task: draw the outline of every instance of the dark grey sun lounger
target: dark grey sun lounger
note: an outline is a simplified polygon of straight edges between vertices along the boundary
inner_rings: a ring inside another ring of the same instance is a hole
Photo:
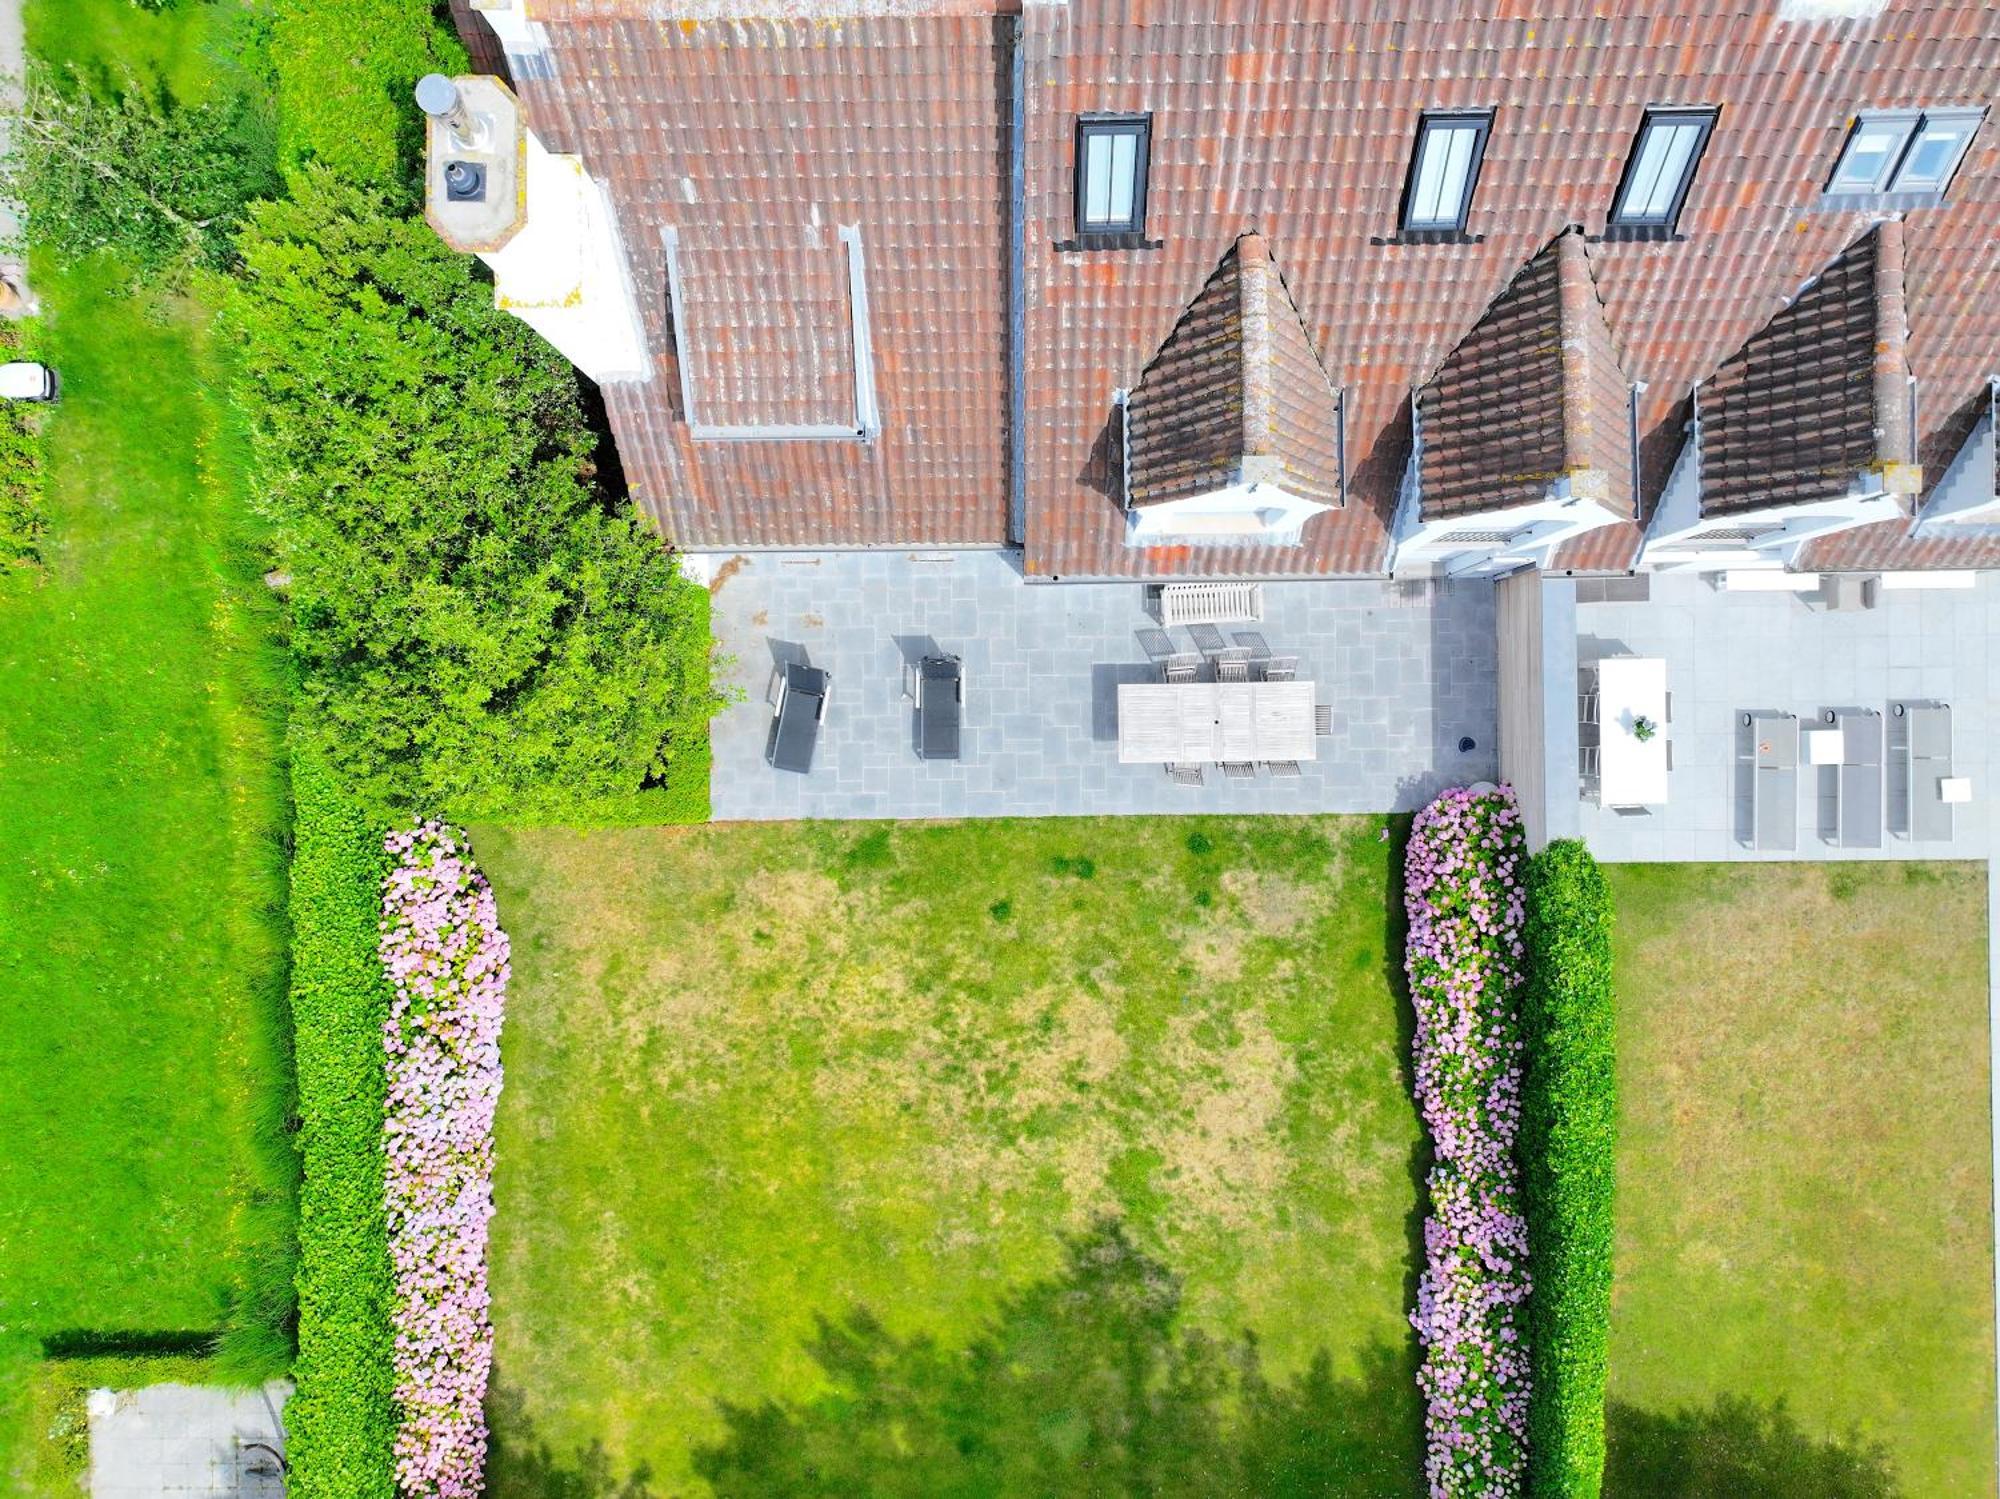
[[[926,656],[920,663],[918,688],[919,754],[924,759],[956,759],[960,757],[964,685],[963,662],[956,656]]]
[[[825,715],[831,675],[825,670],[791,662],[785,666],[779,698],[774,713],[774,722],[768,758],[775,769],[803,774],[811,771],[819,731]]]

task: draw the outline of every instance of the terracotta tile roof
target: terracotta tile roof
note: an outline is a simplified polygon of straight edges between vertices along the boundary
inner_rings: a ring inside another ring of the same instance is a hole
[[[1647,385],[1640,402],[1642,509],[1656,496],[1683,438],[1693,383],[1709,378],[1813,276],[1869,229],[1872,214],[1823,208],[1820,196],[1857,108],[1986,104],[2000,94],[2000,33],[1986,0],[1893,0],[1875,20],[1784,22],[1776,5],[1722,6],[1702,0],[1614,8],[1592,0],[1503,0],[1476,8],[1451,0],[1378,0],[1280,5],[1274,0],[1077,0],[1024,8],[1027,569],[1038,575],[1349,573],[1379,569],[1408,441],[1408,401],[1523,265],[1569,223],[1581,224],[1623,373]],[[1347,504],[1311,519],[1299,549],[1136,550],[1125,545],[1115,481],[1111,392],[1131,386],[1230,244],[1253,229],[1280,250],[1290,291],[1333,382],[1346,391]],[[1932,476],[1968,428],[1959,420],[2000,352],[2000,128],[1989,118],[1974,140],[1944,206],[1912,210],[1906,230],[1907,361],[1922,383],[1921,458]],[[1153,115],[1145,249],[1078,250],[1071,215],[1074,115],[1088,109]],[[1604,238],[1607,213],[1646,106],[1663,103],[1717,105],[1720,113],[1673,238]],[[1494,108],[1496,112],[1465,237],[1446,243],[1406,243],[1396,216],[1421,110]],[[1616,524],[1571,543],[1557,562],[1575,568],[1623,568],[1637,546],[1637,527]]]
[[[1629,383],[1621,373],[1580,232],[1564,232],[1520,270],[1417,395],[1423,435],[1419,510],[1425,520],[1474,514],[1540,501],[1563,479],[1573,492],[1630,519],[1633,509]]]
[[[1824,208],[1820,196],[1856,109],[1987,104],[2000,93],[2000,35],[1989,0],[1894,0],[1873,20],[1782,21],[1777,5],[1678,0],[1621,8],[1591,0],[1302,0],[1073,0],[1022,9],[1019,64],[1023,80],[1025,565],[1035,575],[1350,573],[1378,571],[1408,443],[1408,403],[1520,268],[1568,224],[1580,224],[1623,373],[1641,382],[1641,510],[1656,494],[1683,439],[1690,394],[1871,225],[1869,213]],[[730,0],[535,0],[553,41],[554,76],[520,81],[531,124],[552,150],[578,150],[612,189],[661,378],[605,391],[627,474],[671,536],[694,546],[998,542],[1006,534],[1009,154],[1013,18],[981,0],[878,0],[866,7],[782,0],[764,20],[724,20]],[[1250,231],[1280,249],[1288,292],[1346,410],[1347,503],[1308,522],[1302,547],[1136,550],[1125,546],[1111,392],[1132,388],[1233,242]],[[748,263],[799,252],[812,226],[858,225],[866,251],[883,430],[877,443],[692,444],[678,409],[678,367],[668,333],[661,230],[714,235]],[[1921,383],[1919,457],[1933,479],[1962,440],[2000,346],[2000,128],[1989,118],[1973,141],[1944,206],[1912,210],[1905,231],[1908,364]],[[1088,109],[1153,115],[1145,248],[1081,251],[1070,219],[1075,117]],[[1720,113],[1673,238],[1604,238],[1606,215],[1646,105],[1716,105]],[[1420,111],[1455,107],[1496,111],[1465,236],[1410,243],[1395,222]],[[1628,565],[1639,531],[1621,523],[1565,547],[1557,565],[1594,570]]]
[[[1909,476],[1909,409],[1902,286],[1902,224],[1892,219],[1866,234],[1844,252],[1700,386],[1695,408],[1701,425],[1701,502],[1703,515],[1724,515],[1843,496],[1866,474],[1898,469]]]
[[[605,386],[606,405],[633,493],[681,545],[1002,544],[1007,527],[1007,249],[1010,20],[991,14],[664,21],[642,6],[609,4],[534,10],[550,29],[554,76],[519,81],[529,123],[551,151],[577,151],[611,189],[657,367],[651,382]],[[881,427],[877,441],[693,441],[681,409],[679,358],[688,359],[697,415],[705,424],[849,422],[853,364],[842,225],[860,230]],[[664,232],[677,232],[686,306],[669,318]]]
[[[1126,493],[1135,508],[1203,494],[1249,482],[1273,482],[1295,495],[1326,504],[1339,504],[1338,401],[1262,237],[1252,234],[1238,239],[1180,318],[1129,398],[1125,415]]]
[[[1796,565],[1800,571],[1877,571],[1986,569],[2000,568],[2000,529],[1970,525],[1955,530],[1938,528],[1921,537],[1912,537],[1909,521],[1897,519],[1857,527],[1807,544]]]
[[[824,226],[768,226],[749,254],[720,226],[706,225],[677,235],[675,296],[671,311],[682,375],[700,423],[728,426],[854,424],[857,364],[846,253]]]

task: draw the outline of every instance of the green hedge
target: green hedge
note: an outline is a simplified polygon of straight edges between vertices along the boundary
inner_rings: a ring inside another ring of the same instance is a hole
[[[384,1025],[389,1001],[377,954],[381,880],[387,867],[379,833],[339,792],[328,770],[310,754],[293,755],[296,826],[291,901],[294,937],[291,999],[295,1026],[303,1163],[300,1210],[298,1351],[295,1394],[286,1411],[293,1499],[392,1499],[395,1420],[390,1320],[391,1276],[383,1202]]]
[[[244,353],[238,399],[250,423],[259,495],[290,583],[292,645],[302,665],[307,738],[370,812],[518,821],[609,821],[642,789],[671,785],[671,764],[684,753],[705,754],[713,709],[707,591],[682,577],[661,539],[595,487],[592,433],[569,365],[521,321],[494,308],[492,288],[472,258],[448,250],[424,221],[400,215],[386,198],[318,170],[298,174],[291,201],[259,205],[241,242],[243,267],[224,314]]]
[[[1530,860],[1526,882],[1523,1117],[1520,1141],[1534,1290],[1529,1305],[1533,1383],[1529,1414],[1529,1486],[1536,1499],[1594,1499],[1601,1491],[1605,1454],[1605,1401],[1612,1270],[1616,1109],[1610,891],[1600,868],[1581,842],[1563,839]]]
[[[414,204],[421,178],[422,118],[413,101],[414,81],[427,72],[459,73],[468,63],[456,37],[422,0],[278,0],[271,8],[272,52],[277,71],[280,163],[289,176],[311,161],[325,165],[349,182],[389,190]]]

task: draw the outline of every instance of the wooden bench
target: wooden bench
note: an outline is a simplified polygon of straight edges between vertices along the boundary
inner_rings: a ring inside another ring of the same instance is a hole
[[[1159,585],[1155,602],[1156,614],[1163,627],[1201,623],[1257,622],[1263,619],[1261,584],[1239,582],[1197,582]]]

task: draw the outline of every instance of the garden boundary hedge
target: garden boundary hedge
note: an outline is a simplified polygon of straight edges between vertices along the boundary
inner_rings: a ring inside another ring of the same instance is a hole
[[[1606,1450],[1606,1387],[1613,1247],[1616,1104],[1611,895],[1602,871],[1581,841],[1559,840],[1527,864],[1525,938],[1527,971],[1522,1010],[1525,1056],[1521,1149],[1533,1288],[1527,1311],[1533,1375],[1529,1412],[1529,1492],[1538,1499],[1596,1499],[1601,1491]]]
[[[378,952],[382,881],[388,863],[380,833],[344,798],[327,768],[310,754],[294,752],[292,767],[296,825],[290,906],[294,935],[291,999],[295,1028],[303,1171],[300,1199],[296,1391],[286,1409],[292,1499],[392,1499],[396,1417],[393,1402],[391,1275],[384,1207],[385,1024],[390,999]]]

